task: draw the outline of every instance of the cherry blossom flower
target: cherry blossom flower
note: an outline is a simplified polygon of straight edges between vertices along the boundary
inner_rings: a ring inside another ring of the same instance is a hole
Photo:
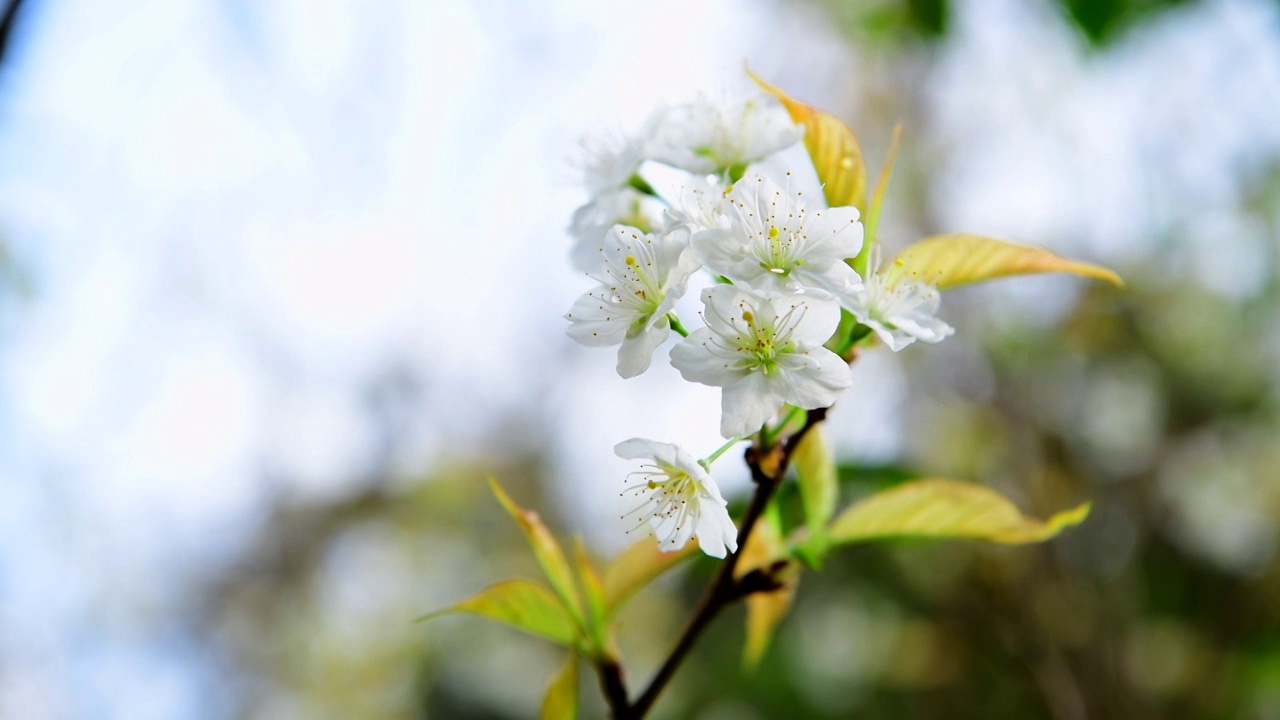
[[[955,332],[952,327],[935,316],[940,304],[940,293],[933,285],[903,276],[900,267],[892,265],[869,275],[863,288],[842,297],[842,302],[855,316],[859,322],[869,327],[896,353],[917,340],[929,343],[938,343]],[[872,250],[871,266],[878,264],[878,246]]]
[[[739,174],[751,163],[795,144],[803,135],[803,127],[795,123],[783,107],[770,99],[752,95],[718,103],[703,95],[696,102],[668,107],[661,114],[650,152],[652,158],[697,174]]]
[[[768,177],[752,174],[739,180],[727,196],[729,225],[696,233],[691,241],[695,253],[712,271],[764,294],[773,295],[815,290],[834,296],[853,292],[861,283],[861,278],[845,260],[857,255],[862,246],[863,230],[856,207],[827,208],[821,196],[810,199],[801,191],[791,191]]]
[[[786,404],[808,409],[830,406],[851,383],[850,368],[839,356],[822,346],[839,326],[840,310],[836,301],[804,295],[769,298],[759,297],[734,286],[720,285],[702,291],[706,326],[692,333],[671,350],[671,362],[686,380],[722,388],[721,434],[727,438],[754,433]]]
[[[613,228],[598,248],[596,270],[588,275],[601,284],[580,297],[565,316],[571,323],[567,330],[570,337],[585,345],[596,346],[619,345],[617,371],[624,378],[635,377],[649,368],[653,351],[669,336],[670,326],[667,314],[686,290],[688,279],[700,267],[688,246],[688,230],[680,226],[656,235],[644,233],[638,229],[619,225]]]
[[[646,153],[659,117],[655,112],[635,134],[605,133],[584,138],[581,143],[581,155],[578,161],[583,180],[591,199],[574,212],[569,231],[576,241],[571,257],[575,268],[585,272],[589,270],[594,260],[593,252],[614,225],[621,224],[637,227],[647,232],[652,231],[656,219],[661,217],[652,200],[632,184],[638,176],[640,166],[646,159]]]
[[[674,224],[683,224],[695,235],[704,230],[728,228],[729,220],[727,213],[729,206],[727,198],[728,188],[717,180],[700,175],[691,175],[682,187],[677,201],[673,207],[667,210],[668,221]]]
[[[629,514],[637,517],[638,527],[648,523],[656,537],[660,551],[673,551],[681,548],[696,535],[700,548],[709,556],[720,558],[737,550],[737,529],[727,511],[727,505],[710,473],[687,452],[677,445],[639,438],[633,438],[615,445],[615,454],[626,460],[648,460],[641,469],[630,476],[633,481],[624,492],[640,496],[643,503]]]

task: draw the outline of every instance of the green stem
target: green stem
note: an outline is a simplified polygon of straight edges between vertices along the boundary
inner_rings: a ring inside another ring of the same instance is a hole
[[[861,324],[857,324],[852,329],[848,337],[835,350],[836,354],[843,357],[856,343],[870,335],[872,331],[870,327]]]
[[[671,329],[683,337],[689,337],[689,332],[683,325],[673,310],[666,315],[669,322]]]
[[[782,421],[771,430],[767,426],[761,430],[762,447],[768,448],[773,446],[779,436],[790,423],[804,410],[798,407],[791,406]]]
[[[709,456],[700,462],[704,467],[708,467],[717,459],[736,444],[745,440],[749,439],[749,436],[739,436],[729,440]]]

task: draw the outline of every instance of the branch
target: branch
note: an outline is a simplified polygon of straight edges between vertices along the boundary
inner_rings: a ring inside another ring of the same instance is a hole
[[[595,662],[603,693],[611,710],[611,715],[616,718],[626,717],[626,713],[629,709],[629,701],[621,666],[616,660],[610,657],[606,657]]]
[[[772,573],[781,569],[775,566],[749,573],[739,580],[734,577],[742,549],[785,475],[796,448],[804,436],[818,423],[825,419],[827,407],[808,411],[804,425],[784,443],[766,448],[750,446],[744,455],[757,487],[742,520],[737,539],[738,549],[727,557],[671,653],[640,697],[633,704],[620,706],[610,699],[614,720],[641,720],[649,711],[701,634],[722,610],[750,594],[775,589],[779,586]]]
[[[16,20],[24,0],[10,0],[0,18],[0,65],[6,60],[13,36]]]

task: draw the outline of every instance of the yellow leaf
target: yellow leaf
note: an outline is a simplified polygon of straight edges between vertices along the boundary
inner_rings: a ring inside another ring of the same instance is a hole
[[[551,679],[542,703],[540,715],[540,720],[573,720],[577,717],[578,695],[578,653],[571,652],[566,662]]]
[[[815,425],[803,436],[792,457],[792,462],[797,471],[797,477],[806,523],[812,535],[822,534],[835,509],[838,498],[838,479],[834,456],[825,443],[820,425]]]
[[[746,637],[743,654],[743,663],[746,668],[751,669],[757,667],[771,641],[776,627],[787,613],[794,600],[799,574],[791,574],[781,589],[770,592],[753,593],[745,598],[746,614]]]
[[[831,525],[829,538],[836,543],[851,543],[893,537],[960,538],[984,540],[1006,544],[1021,544],[1038,542],[1054,537],[1065,528],[1079,524],[1087,517],[1091,506],[1087,503],[1055,515],[1046,521],[1026,517],[1006,498],[987,487],[967,482],[945,479],[928,479],[906,483],[858,502],[841,513]]]
[[[670,552],[663,552],[658,549],[657,541],[651,535],[625,550],[606,567],[604,578],[604,594],[607,611],[611,614],[615,612],[637,591],[682,560],[692,555],[698,546],[696,540],[691,539],[682,549]]]
[[[812,160],[819,179],[824,183],[824,193],[830,206],[853,206],[865,211],[866,187],[866,165],[856,136],[848,126],[832,114],[795,100],[748,69],[748,75],[766,92],[778,99],[788,111],[794,121],[805,127],[804,143]]]
[[[471,613],[504,623],[564,645],[571,646],[577,641],[577,626],[562,603],[551,591],[536,582],[518,578],[500,582],[486,588],[475,595],[447,608],[429,614],[416,621],[420,623],[448,613]]]
[[[758,592],[748,595],[745,600],[746,612],[746,636],[743,654],[743,665],[753,669],[759,662],[769,645],[776,627],[789,610],[795,595],[798,573],[791,572],[786,574],[782,588],[769,592]],[[786,550],[777,525],[772,522],[760,521],[745,542],[735,574],[739,579],[751,571],[768,565],[786,557]]]
[[[494,478],[489,479],[491,490],[503,506],[524,530],[536,557],[551,585],[575,619],[581,621],[582,616],[580,600],[574,583],[571,569],[557,541],[541,520],[537,512],[525,509],[516,505]]]
[[[1044,249],[1020,245],[997,239],[971,234],[947,234],[926,238],[906,248],[895,261],[907,276],[935,284],[940,290],[1007,276],[1055,272],[1069,273],[1107,281],[1119,286],[1124,282],[1112,271],[1103,267],[1064,258]]]

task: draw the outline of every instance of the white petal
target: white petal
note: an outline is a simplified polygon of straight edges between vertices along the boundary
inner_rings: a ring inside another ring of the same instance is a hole
[[[677,447],[672,444],[636,437],[617,443],[614,448],[615,454],[622,459],[633,460],[655,458],[660,455],[668,455],[674,457]]]
[[[622,378],[626,379],[641,375],[650,366],[653,353],[665,340],[670,332],[668,320],[664,314],[653,324],[646,327],[636,335],[629,335],[622,340],[618,356],[617,371]]]
[[[852,384],[851,371],[847,363],[836,354],[825,348],[813,348],[804,355],[783,356],[780,360],[780,371],[770,378],[776,392],[787,403],[809,410],[833,405]]]
[[[572,322],[566,329],[567,334],[579,343],[590,346],[606,346],[621,343],[625,337],[629,327],[638,318],[624,308],[607,300],[608,288],[600,288],[581,295],[566,316]]]
[[[903,320],[899,326],[902,331],[926,343],[937,343],[954,333],[954,328],[938,318],[926,316],[918,316]]]
[[[849,206],[830,208],[814,212],[806,226],[806,233],[810,239],[805,251],[805,258],[841,260],[855,257],[862,247],[864,231],[859,219],[859,213],[856,207]]]
[[[780,298],[772,300],[775,313],[781,318],[791,312],[793,321],[789,339],[807,347],[822,345],[832,337],[839,325],[840,317],[840,305],[833,300],[805,295]]]
[[[759,430],[765,422],[778,413],[785,401],[775,395],[775,391],[760,373],[752,373],[736,383],[725,387],[722,392],[722,404],[721,435],[726,438],[752,434]]]
[[[722,559],[726,554],[726,546],[729,551],[737,551],[736,530],[724,504],[709,498],[701,498],[696,527],[696,533],[700,547],[707,555]]]
[[[800,268],[792,273],[798,284],[823,291],[833,297],[838,298],[847,294],[859,291],[862,287],[862,279],[854,269],[841,259],[827,267],[818,267],[816,263],[811,267]]]
[[[732,364],[737,358],[719,351],[718,340],[709,328],[699,328],[672,348],[670,352],[671,365],[677,369],[685,380],[712,386],[723,386],[737,381],[744,375],[743,371],[733,369]]]
[[[704,316],[708,326],[723,335],[736,323],[741,325],[744,310],[756,313],[758,300],[732,285],[719,284],[703,290],[701,297],[705,309]]]

